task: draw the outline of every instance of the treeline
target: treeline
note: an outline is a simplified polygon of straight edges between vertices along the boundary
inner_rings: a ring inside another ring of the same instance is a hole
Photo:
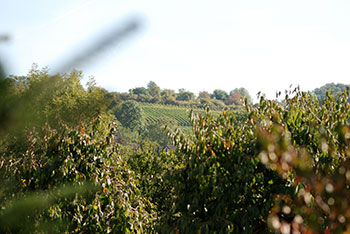
[[[117,101],[121,100],[124,101],[129,100],[133,100],[139,102],[154,103],[170,105],[183,106],[194,108],[201,108],[210,107],[211,109],[215,109],[222,110],[223,108],[232,109],[236,109],[242,107],[244,99],[247,99],[248,103],[252,101],[251,97],[248,91],[244,88],[236,88],[228,93],[226,91],[219,89],[215,89],[212,94],[206,91],[199,92],[198,97],[192,92],[184,89],[180,89],[176,92],[170,89],[161,89],[154,81],[150,81],[146,87],[139,87],[130,89],[128,93],[124,93],[112,92],[108,94],[108,97]]]
[[[314,93],[320,101],[326,98],[327,96],[327,94],[332,95],[336,95],[342,92],[347,88],[350,87],[350,85],[348,85],[340,83],[334,84],[336,83],[328,83],[326,84],[313,90],[312,93]]]
[[[110,108],[106,92],[91,81],[85,90],[80,82],[83,75],[79,72],[49,76],[46,69],[40,70],[34,67],[26,77],[0,78],[0,233],[347,233],[350,228],[350,118],[349,87],[336,95],[330,94],[320,101],[310,92],[302,92],[297,88],[287,92],[282,101],[268,100],[262,95],[255,106],[245,101],[244,108],[246,112],[243,119],[233,110],[224,110],[218,116],[214,116],[208,107],[203,114],[190,113],[191,133],[187,135],[169,125],[166,131],[175,148],[167,152],[157,150],[156,144],[148,137],[134,138],[132,145],[117,141],[120,128],[126,133],[137,132],[142,135],[146,127],[122,112],[126,110],[136,114],[135,100],[127,100],[117,104],[117,119]]]
[[[248,91],[244,87],[234,89],[229,92],[220,89],[216,89],[211,93],[204,91],[199,92],[197,96],[193,92],[183,89],[179,89],[178,92],[170,89],[161,89],[154,81],[150,81],[146,87],[139,87],[130,89],[128,93],[110,92],[105,91],[108,98],[112,101],[111,105],[118,103],[121,101],[133,100],[138,102],[162,104],[169,105],[184,106],[192,108],[204,108],[208,107],[213,110],[234,109],[242,108],[245,98],[248,103],[252,103],[252,98]],[[328,83],[311,91],[320,101],[327,97],[327,93],[335,95],[345,90],[349,85],[338,83]]]

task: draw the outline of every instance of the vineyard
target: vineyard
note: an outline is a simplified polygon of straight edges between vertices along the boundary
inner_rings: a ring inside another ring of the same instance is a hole
[[[145,119],[147,123],[152,123],[157,122],[159,118],[165,116],[170,118],[176,120],[179,126],[183,128],[189,127],[191,126],[190,117],[189,119],[190,110],[192,110],[188,107],[185,107],[170,105],[151,104],[147,103],[140,103],[142,108],[145,115]],[[194,114],[195,113],[200,113],[204,114],[206,110],[202,109],[193,109]],[[214,116],[215,116],[219,115],[222,111],[213,111]]]

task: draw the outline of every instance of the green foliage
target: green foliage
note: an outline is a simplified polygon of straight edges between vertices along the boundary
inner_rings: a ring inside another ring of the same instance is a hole
[[[209,92],[205,91],[201,91],[200,93],[199,91],[198,98],[201,99],[210,99],[211,98],[211,94]]]
[[[269,218],[270,227],[277,231],[288,230],[301,233],[322,233],[341,233],[349,230],[350,210],[348,204],[350,171],[349,160],[350,152],[349,129],[350,105],[348,101],[349,95],[349,88],[335,96],[329,94],[320,102],[313,94],[302,92],[297,88],[292,92],[287,92],[284,100],[283,105],[274,100],[267,100],[261,96],[259,106],[250,112],[251,121],[257,124],[261,150],[260,159],[267,167],[276,171],[296,187],[294,196],[281,195],[276,197],[276,202]]]
[[[216,89],[213,91],[212,98],[219,100],[225,101],[228,97],[228,95],[226,91],[218,89]]]
[[[131,90],[133,94],[137,94],[138,95],[142,94],[145,95],[149,95],[149,93],[148,89],[147,89],[143,87],[137,87],[139,88],[135,88]]]
[[[160,88],[155,82],[151,81],[150,81],[147,86],[148,91],[151,96],[153,97],[153,101],[151,102],[156,103],[160,101],[160,99],[161,92]]]
[[[114,112],[114,113],[117,118],[124,127],[141,132],[143,130],[144,126],[144,116],[143,111],[137,102],[133,101],[124,101]]]
[[[177,169],[170,171],[167,178],[174,186],[173,205],[163,224],[164,230],[170,230],[175,233],[192,233],[196,232],[205,233],[260,233],[267,230],[266,220],[273,203],[274,194],[281,192],[290,192],[286,186],[287,182],[281,178],[273,171],[265,167],[260,163],[256,146],[257,142],[254,125],[250,124],[246,119],[243,124],[239,124],[234,114],[225,112],[216,119],[208,110],[204,115],[191,115],[193,132],[192,137],[186,137],[179,132],[173,133],[173,138],[178,150],[178,157],[183,159]]]
[[[143,87],[139,87],[134,89],[129,90],[129,99],[134,100],[138,102],[143,102],[150,103],[157,102],[159,101],[159,97],[155,98],[150,95],[149,90]]]
[[[57,200],[70,199],[78,194],[85,196],[90,192],[96,191],[98,189],[91,184],[85,182],[85,185],[65,186],[61,186],[53,190],[41,192],[26,193],[26,196],[22,197],[16,197],[12,200],[7,201],[7,206],[2,207],[3,211],[0,212],[0,233],[30,233],[37,232],[52,233],[64,230],[68,222],[52,222],[54,221],[46,222],[37,219],[38,215],[54,205]]]
[[[185,101],[187,101],[194,100],[195,96],[194,93],[193,93],[189,91],[183,90],[185,89],[180,89],[178,95],[177,94],[176,100]]]
[[[140,141],[142,136],[138,131],[127,128],[122,126],[118,126],[117,129],[116,134],[115,132],[116,143],[124,145],[131,144],[136,144]]]
[[[314,93],[317,97],[319,101],[320,101],[326,98],[328,95],[327,93],[331,94],[336,95],[346,90],[347,87],[349,87],[349,85],[347,85],[339,83],[338,84],[332,83],[328,83],[318,88],[315,89],[311,92]]]
[[[244,88],[238,88],[240,89],[235,88],[237,89],[232,90],[229,95],[226,101],[226,104],[229,105],[235,104],[236,105],[241,105],[243,104],[242,100],[247,99],[248,103],[251,103],[252,101],[251,97],[250,96],[248,91]]]
[[[145,136],[149,138],[151,141],[156,142],[159,146],[164,147],[168,145],[172,145],[172,142],[166,131],[166,128],[174,129],[177,128],[177,121],[168,117],[164,116],[162,116],[156,121],[152,122],[146,126],[146,131]]]
[[[20,103],[18,99],[17,98],[13,98],[13,96],[10,90],[11,84],[11,80],[1,77],[2,74],[0,74],[0,123],[1,123],[0,128],[0,136],[4,136],[2,135],[14,124],[15,120],[17,120],[18,116],[18,112],[14,111],[12,107],[18,106]],[[0,68],[0,73],[2,72],[1,69],[1,65]]]
[[[26,77],[12,77],[6,80],[0,79],[0,87],[4,90],[2,94],[4,98],[0,107],[4,112],[1,125],[6,124],[8,128],[1,128],[0,167],[0,232],[11,233],[43,232],[56,233],[70,232],[99,233],[151,232],[154,225],[153,206],[149,199],[141,194],[133,172],[128,167],[118,154],[113,142],[115,130],[110,124],[112,119],[105,111],[103,90],[96,88],[92,81],[86,90],[82,89],[77,73],[50,77],[45,70],[34,70]]]
[[[82,78],[82,73],[77,71],[67,74],[57,74],[54,76],[50,76],[46,67],[40,70],[34,64],[28,75],[24,77],[17,77],[13,76],[7,79],[11,84],[8,90],[11,95],[7,98],[13,102],[17,102],[16,106],[11,109],[11,118],[17,125],[18,132],[15,133],[19,135],[23,128],[33,128],[40,129],[43,124],[47,123],[52,127],[58,130],[61,122],[71,127],[77,126],[83,120],[88,120],[93,118],[98,115],[101,115],[105,121],[103,124],[111,121],[112,117],[105,112],[106,108],[106,101],[102,89],[95,86],[92,79],[88,84],[87,90],[84,89],[80,82]]]
[[[121,94],[116,92],[108,92],[104,95],[106,100],[106,101],[108,105],[107,108],[108,110],[112,110],[116,108],[122,101],[121,96]]]
[[[116,152],[113,142],[114,129],[101,141],[95,138],[97,122],[96,120],[92,132],[85,132],[85,128],[75,129],[67,129],[61,134],[48,127],[45,132],[44,138],[39,138],[33,133],[29,134],[25,152],[20,155],[3,155],[2,168],[6,169],[6,174],[13,175],[16,187],[8,187],[3,193],[6,199],[11,193],[20,194],[25,194],[30,191],[49,191],[58,187],[63,184],[69,184],[78,185],[90,181],[99,188],[97,192],[91,192],[87,198],[78,194],[70,199],[60,199],[52,194],[55,200],[49,209],[34,216],[33,222],[60,221],[69,221],[66,230],[70,232],[76,230],[83,232],[96,232],[100,233],[109,232],[145,231],[152,227],[152,204],[142,196],[133,177],[133,173],[128,170],[127,166]]]
[[[252,103],[252,99],[247,89],[246,89],[242,87],[238,89],[239,93],[242,95],[243,99],[247,99],[248,103]]]
[[[134,88],[129,90],[129,93],[107,93],[106,95],[111,102],[109,106],[110,109],[114,109],[117,104],[116,98],[123,101],[128,101],[132,100],[143,103],[153,103],[169,105],[183,106],[191,108],[202,108],[209,107],[213,110],[222,110],[226,108],[231,109],[235,109],[242,108],[242,103],[241,98],[247,98],[249,102],[251,102],[251,98],[247,90],[243,88],[235,89],[235,94],[233,95],[231,90],[230,97],[225,91],[218,89],[214,90],[213,95],[205,91],[200,92],[196,100],[195,94],[191,92],[184,89],[179,89],[179,92],[177,94],[174,90],[168,89],[161,89],[155,82],[151,81],[147,84],[147,88],[141,87]]]
[[[176,103],[176,94],[174,90],[167,89],[163,89],[161,93],[161,103],[164,104],[172,104],[172,105]]]
[[[173,152],[168,152],[160,151],[157,145],[147,140],[143,140],[136,146],[122,146],[119,148],[119,152],[125,160],[130,169],[135,172],[135,178],[140,186],[141,193],[151,201],[155,206],[154,208],[157,213],[157,224],[159,224],[162,217],[166,217],[167,214],[172,205],[172,195],[173,186],[170,180],[165,179],[167,173],[178,165],[181,161],[174,154]],[[169,232],[167,229],[159,233]]]
[[[154,82],[150,82],[147,88],[135,88],[128,94],[109,93],[95,85],[92,79],[85,90],[81,84],[82,73],[75,71],[69,74],[49,75],[47,69],[38,69],[34,66],[27,76],[4,78],[0,73],[0,233],[73,233],[269,233],[273,232],[290,233],[340,233],[349,231],[350,215],[349,202],[350,192],[350,117],[349,88],[342,85],[328,85],[313,92],[319,96],[296,89],[288,92],[282,102],[261,97],[257,105],[251,107],[249,93],[243,88],[233,90],[228,97],[220,90],[214,90],[215,99],[211,99],[209,93],[201,92],[198,100],[194,100],[194,94],[183,90],[177,95],[171,90],[161,90]],[[171,105],[139,104],[129,98],[182,105],[235,107],[244,103],[247,110],[214,112],[197,108],[190,112],[190,121],[188,108]],[[176,151],[165,152],[158,148],[172,143],[176,145]],[[120,123],[116,124],[106,108],[113,109]],[[191,129],[187,134],[183,133],[185,128]],[[168,135],[163,131],[166,125],[168,130]]]

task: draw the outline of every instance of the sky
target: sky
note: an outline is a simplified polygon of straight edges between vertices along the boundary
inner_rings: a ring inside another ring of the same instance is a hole
[[[330,82],[350,84],[350,1],[341,0],[262,0],[125,0],[1,0],[0,21],[0,34],[9,35],[10,41],[0,43],[0,57],[6,68],[8,74],[19,75],[26,75],[34,63],[54,71],[77,54],[90,46],[113,27],[121,27],[131,19],[136,19],[140,22],[141,28],[75,69],[83,71],[85,77],[93,76],[98,85],[110,91],[125,92],[132,88],[146,86],[149,81],[154,81],[163,89],[172,89],[176,91],[181,88],[194,92],[206,91],[211,92],[215,89],[221,89],[228,92],[236,88],[245,87],[254,99],[259,91],[274,99],[276,91],[283,91],[299,84],[302,90],[311,90]]]

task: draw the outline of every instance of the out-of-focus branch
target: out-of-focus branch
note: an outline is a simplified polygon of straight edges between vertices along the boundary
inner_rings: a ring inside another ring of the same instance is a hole
[[[0,42],[6,42],[10,40],[10,37],[8,35],[4,34],[0,34]]]
[[[56,72],[69,72],[74,69],[80,65],[85,64],[94,57],[103,52],[110,47],[119,43],[126,38],[137,31],[141,26],[141,20],[134,18],[121,25],[119,23],[110,30],[109,29],[107,34],[103,35],[94,43],[93,43],[91,47],[83,50],[80,54],[78,54],[71,59],[64,63]]]

